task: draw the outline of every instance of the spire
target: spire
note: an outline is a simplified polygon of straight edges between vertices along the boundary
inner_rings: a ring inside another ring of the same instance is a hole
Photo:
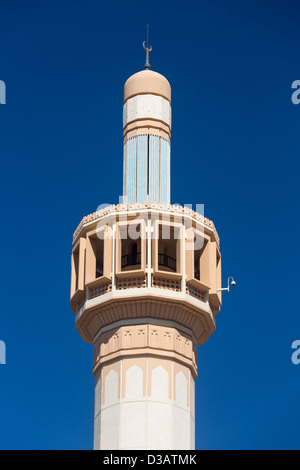
[[[147,41],[144,41],[143,43],[143,47],[146,52],[146,62],[144,68],[147,70],[151,69],[150,68],[149,58],[149,54],[152,50],[152,46],[149,43],[149,25],[147,25]]]

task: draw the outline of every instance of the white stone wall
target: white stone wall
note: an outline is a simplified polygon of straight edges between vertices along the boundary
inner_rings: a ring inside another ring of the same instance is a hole
[[[123,127],[125,128],[127,124],[138,119],[155,119],[163,122],[171,128],[171,106],[169,102],[163,97],[151,94],[145,94],[143,95],[138,95],[127,100],[123,107]]]
[[[189,368],[182,364],[171,359],[144,357],[139,356],[121,359],[103,366],[96,376],[95,395],[95,434],[94,445],[95,449],[115,450],[120,449],[146,449],[187,450],[194,449],[195,426],[194,421],[194,380]]]

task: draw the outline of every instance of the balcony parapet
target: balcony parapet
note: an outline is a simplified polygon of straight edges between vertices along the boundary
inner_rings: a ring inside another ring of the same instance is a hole
[[[171,212],[178,215],[178,214],[187,215],[202,223],[213,231],[215,239],[218,245],[220,244],[220,239],[214,224],[212,221],[200,214],[190,208],[177,205],[156,203],[136,203],[132,204],[122,204],[112,205],[105,207],[105,208],[88,215],[83,218],[76,229],[73,235],[73,242],[75,242],[83,227],[87,224],[102,218],[103,216],[115,213],[122,213],[130,211],[140,211],[150,209],[155,210],[166,211]]]

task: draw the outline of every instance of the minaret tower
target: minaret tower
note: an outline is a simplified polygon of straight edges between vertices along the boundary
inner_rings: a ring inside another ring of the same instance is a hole
[[[126,82],[124,88],[123,121],[124,146],[123,167],[123,203],[106,207],[83,218],[76,230],[73,239],[71,286],[71,306],[75,315],[75,324],[82,338],[93,345],[93,372],[95,381],[94,449],[195,449],[195,379],[197,375],[196,348],[208,339],[215,329],[215,317],[221,307],[221,260],[218,235],[212,221],[190,208],[170,205],[171,87],[166,78],[150,69],[149,54],[152,49],[148,41],[143,44],[146,54],[145,70],[132,75]]]

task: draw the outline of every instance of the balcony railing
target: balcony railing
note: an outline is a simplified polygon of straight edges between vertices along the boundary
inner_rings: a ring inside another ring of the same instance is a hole
[[[125,268],[128,266],[133,266],[141,264],[141,253],[130,253],[122,256],[121,261],[121,268]]]
[[[166,267],[176,272],[176,259],[175,259],[171,257],[166,254],[158,254],[158,265]]]
[[[141,263],[141,253],[130,253],[122,256],[121,261],[121,269],[125,268],[129,266],[133,266],[140,265]],[[163,266],[175,272],[176,272],[176,259],[175,259],[171,257],[166,254],[158,254],[158,264],[159,266]]]

